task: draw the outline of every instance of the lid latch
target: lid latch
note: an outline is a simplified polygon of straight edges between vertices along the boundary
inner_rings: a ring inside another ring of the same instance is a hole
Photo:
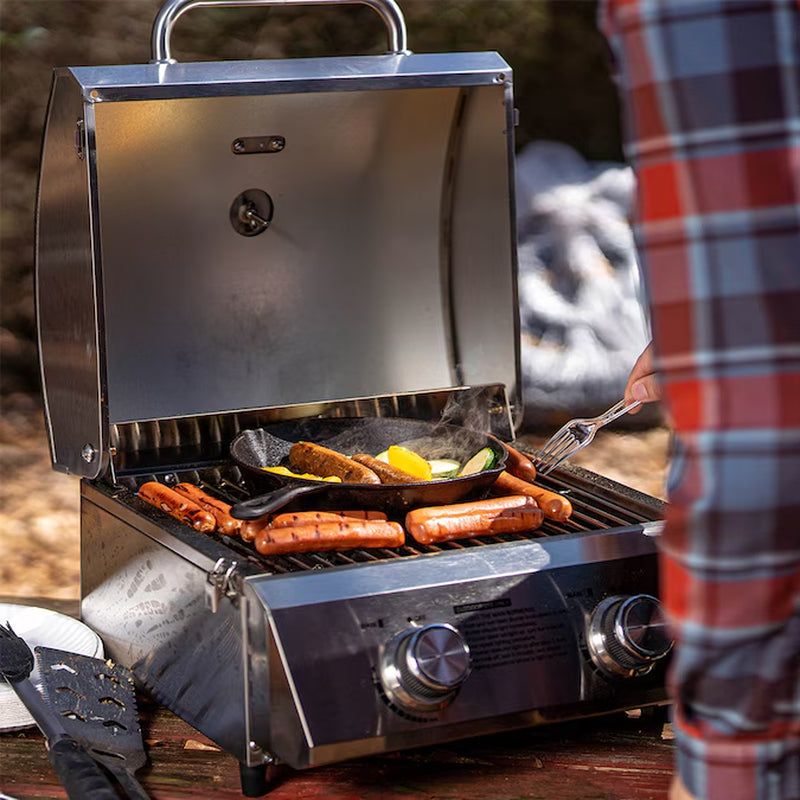
[[[205,590],[205,596],[206,606],[215,614],[223,597],[227,597],[233,600],[239,596],[237,567],[239,562],[229,560],[225,558],[219,558],[208,575]]]

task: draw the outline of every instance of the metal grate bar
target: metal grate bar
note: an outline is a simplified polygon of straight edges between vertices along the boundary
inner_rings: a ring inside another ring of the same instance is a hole
[[[586,532],[630,525],[658,517],[656,511],[649,515],[635,502],[619,494],[600,489],[559,471],[537,482],[544,487],[568,497],[573,505],[573,513],[567,522],[558,522],[546,519],[543,525],[535,531],[484,536],[425,545],[408,539],[402,547],[307,553],[267,557],[259,555],[253,545],[227,536],[221,538],[228,547],[276,574],[323,569],[339,566],[416,556],[431,553],[462,550],[486,545],[580,532]],[[134,493],[145,480],[156,480],[171,485],[181,482],[191,482],[231,505],[251,496],[237,467],[227,462],[216,466],[126,477],[122,483]]]

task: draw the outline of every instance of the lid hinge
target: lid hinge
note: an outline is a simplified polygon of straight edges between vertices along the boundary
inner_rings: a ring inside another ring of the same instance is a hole
[[[85,159],[85,144],[86,138],[85,123],[83,118],[78,118],[76,122],[75,137],[75,148],[77,157],[80,161]]]
[[[227,597],[234,602],[239,595],[239,585],[238,562],[229,560],[225,558],[219,558],[208,575],[205,590],[205,599],[206,605],[214,614],[218,610],[219,604],[223,597]]]

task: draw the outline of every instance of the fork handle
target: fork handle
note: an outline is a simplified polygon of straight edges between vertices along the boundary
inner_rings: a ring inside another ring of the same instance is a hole
[[[606,412],[602,416],[602,425],[605,425],[614,420],[628,413],[633,409],[641,405],[643,401],[637,400],[628,402],[624,399],[613,406]]]

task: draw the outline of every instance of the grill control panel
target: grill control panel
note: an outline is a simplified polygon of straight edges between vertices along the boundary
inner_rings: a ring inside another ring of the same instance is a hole
[[[259,580],[254,584],[269,610],[275,649],[270,675],[276,704],[290,693],[317,749],[376,736],[385,737],[395,748],[411,734],[435,738],[436,731],[481,730],[481,721],[517,715],[524,724],[663,702],[663,664],[670,647],[658,601],[657,562],[654,552],[612,558],[617,539],[594,536],[533,541],[379,564],[377,568],[348,569]],[[653,545],[638,531],[625,537],[630,549]],[[449,567],[458,565],[458,580],[445,580]],[[604,559],[592,559],[594,545],[602,546]],[[289,741],[276,743],[275,753],[289,748]]]

